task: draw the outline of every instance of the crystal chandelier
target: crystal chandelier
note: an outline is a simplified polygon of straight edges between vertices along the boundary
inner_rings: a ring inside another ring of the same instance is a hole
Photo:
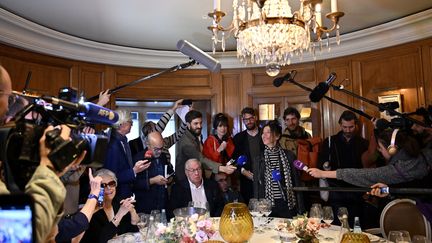
[[[237,56],[242,63],[262,64],[266,65],[269,74],[277,75],[281,66],[289,65],[292,57],[297,56],[301,57],[305,51],[310,51],[315,58],[316,47],[322,50],[323,46],[322,36],[324,35],[328,38],[325,44],[330,51],[329,34],[336,30],[336,40],[338,45],[340,42],[338,19],[345,14],[337,10],[337,0],[331,0],[331,13],[326,14],[326,17],[331,20],[333,25],[330,29],[322,25],[321,6],[323,0],[299,0],[301,8],[293,13],[288,0],[233,0],[233,19],[231,25],[226,28],[222,26],[220,22],[225,15],[221,10],[220,5],[220,0],[214,0],[214,11],[208,14],[213,20],[213,24],[207,28],[212,31],[213,53],[216,51],[216,46],[220,43],[223,51],[225,51],[225,40],[231,33],[237,40]]]

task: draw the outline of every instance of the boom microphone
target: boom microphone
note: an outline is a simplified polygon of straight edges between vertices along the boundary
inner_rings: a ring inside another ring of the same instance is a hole
[[[199,63],[203,65],[212,72],[219,72],[221,68],[221,65],[218,60],[215,59],[208,54],[204,52],[200,49],[189,42],[185,40],[179,40],[177,43],[177,49],[182,53]]]
[[[327,80],[324,82],[320,82],[311,92],[309,96],[310,100],[313,102],[318,102],[322,99],[329,89],[329,88],[331,84],[337,77],[336,73],[332,72],[329,76]]]
[[[280,87],[283,83],[285,81],[294,79],[295,76],[297,72],[296,70],[293,70],[291,71],[284,76],[283,77],[275,78],[273,82],[273,85],[276,87]]]

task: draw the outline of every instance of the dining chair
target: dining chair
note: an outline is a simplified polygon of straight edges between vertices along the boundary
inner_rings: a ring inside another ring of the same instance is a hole
[[[421,235],[426,236],[427,239],[431,240],[431,226],[427,219],[423,215],[418,209],[414,200],[408,199],[395,199],[386,205],[381,214],[380,219],[380,223],[381,233],[385,239],[390,231],[395,230],[405,230],[409,232],[411,236],[416,235]]]

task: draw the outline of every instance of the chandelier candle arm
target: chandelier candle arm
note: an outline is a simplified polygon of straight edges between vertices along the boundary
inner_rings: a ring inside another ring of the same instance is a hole
[[[325,33],[328,38],[330,32],[336,31],[336,35],[337,43],[339,43],[339,20],[345,13],[338,11],[337,0],[331,0],[331,12],[324,15],[333,22],[331,28],[323,26],[321,6],[323,0],[296,0],[300,2],[300,9],[292,12],[290,2],[295,0],[233,0],[233,19],[229,27],[224,27],[220,24],[226,13],[217,8],[217,2],[221,0],[214,0],[214,10],[207,15],[212,18],[213,24],[207,28],[212,32],[213,52],[215,52],[217,43],[222,43],[222,49],[224,52],[225,40],[233,31],[233,35],[237,40],[237,56],[242,63],[262,64],[268,66],[273,75],[280,66],[289,65],[293,56],[298,56],[302,58],[304,52],[311,50],[315,58],[315,46],[318,41],[322,47],[321,40],[321,36]],[[329,50],[331,46],[327,45]]]

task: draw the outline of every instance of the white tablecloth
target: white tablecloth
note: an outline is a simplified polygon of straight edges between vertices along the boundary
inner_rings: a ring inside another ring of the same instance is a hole
[[[265,229],[263,233],[254,233],[248,243],[281,243],[278,231],[276,229],[276,224],[282,219],[275,218],[270,220],[265,218],[262,222],[269,222],[267,225],[269,229]],[[319,232],[318,237],[319,241],[325,243],[340,242],[340,226],[331,225],[329,228],[321,228]],[[127,234],[131,242],[143,242],[141,236],[139,232],[135,233],[128,233],[117,237],[109,241],[109,243],[118,243],[125,242],[123,237]],[[372,242],[387,242],[383,239],[375,236],[369,235]],[[211,238],[214,240],[224,241],[217,231],[216,234]],[[218,229],[218,222],[219,218],[212,218],[212,219]],[[333,240],[329,240],[330,237]]]

